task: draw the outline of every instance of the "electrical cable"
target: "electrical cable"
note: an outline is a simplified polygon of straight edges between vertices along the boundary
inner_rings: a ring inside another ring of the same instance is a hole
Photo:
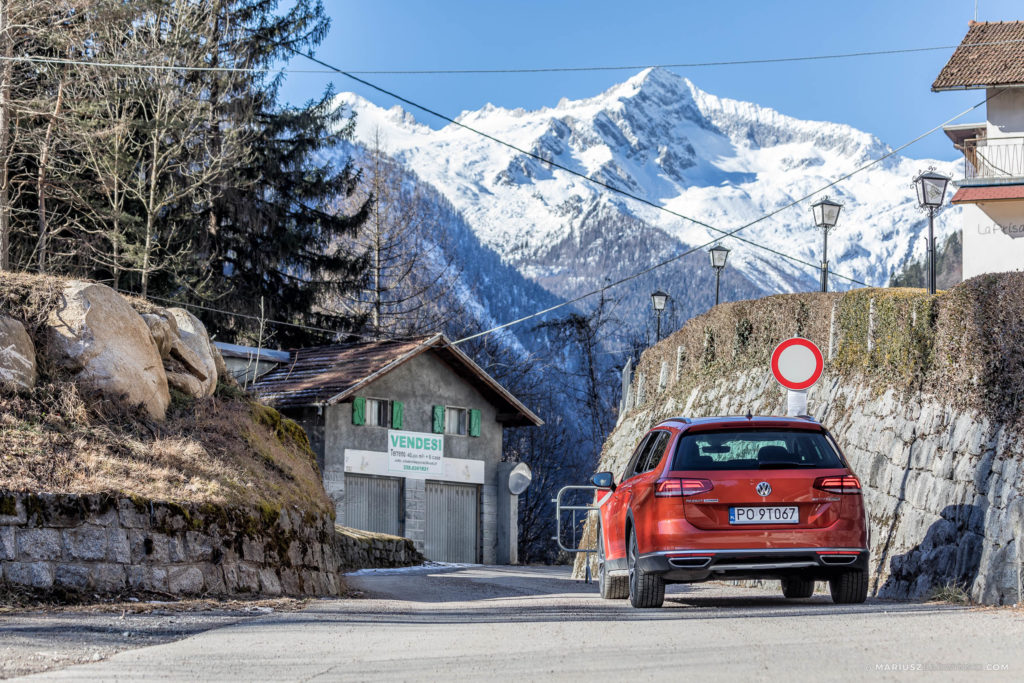
[[[997,90],[983,100],[888,153],[840,177],[828,184],[768,214],[735,229],[725,236],[717,238],[699,246],[694,247],[650,267],[599,288],[538,312],[454,341],[454,345],[506,328],[577,302],[639,277],[691,254],[709,247],[739,231],[768,218],[809,198],[878,163],[981,106],[1005,90]],[[830,271],[828,275],[839,275]]]
[[[808,199],[815,195],[892,156],[942,127],[976,109],[1001,92],[997,91],[982,101],[882,156],[836,179],[822,187],[737,228],[727,231],[673,210],[525,150],[358,77],[353,73],[399,73],[395,72],[351,72],[340,69],[299,50],[291,49],[292,52],[324,67],[328,72],[342,75],[411,106],[555,168],[559,169],[616,193],[720,234],[717,238],[681,253],[599,288],[548,308],[458,340],[452,343],[457,344],[477,338],[572,304],[646,274],[730,237],[798,264],[809,266],[817,270],[820,266],[741,237],[736,234]],[[658,65],[668,68],[741,64],[771,63],[899,53],[1024,42],[1019,40],[942,47],[853,53],[807,57],[665,65]],[[236,71],[252,73],[275,71],[270,69],[243,69],[228,67],[179,67],[171,65],[147,65],[124,63],[110,63],[27,57],[0,57],[0,60],[32,61],[64,64],[129,68],[174,69],[197,71]],[[257,316],[230,312],[194,304],[186,304],[156,297],[150,297],[158,300],[244,318],[260,320]],[[262,319],[266,322],[337,335],[339,331],[294,323]],[[407,73],[491,73],[520,71],[529,72],[546,70],[509,70],[487,71],[458,70],[454,71],[428,71]],[[555,71],[637,69],[633,67],[590,67],[547,69]],[[863,286],[868,284],[854,278],[830,270],[829,275]]]
[[[618,71],[636,71],[651,68],[695,68],[788,63],[890,55],[909,54],[953,49],[1007,45],[1024,43],[1024,39],[1007,40],[913,48],[905,48],[791,57],[654,64],[560,67],[469,69],[345,70],[349,73],[368,75],[480,75]],[[0,61],[13,61],[46,64],[57,64],[114,68],[262,74],[277,73],[312,74],[328,74],[337,73],[335,69],[296,70],[285,67],[274,68],[216,67],[146,64],[127,62],[108,62],[34,56],[0,56]]]
[[[818,265],[742,237],[736,237],[735,233],[758,222],[764,218],[755,221],[737,230],[727,231],[690,216],[685,215],[657,203],[575,170],[517,146],[404,97],[343,70],[336,69],[336,72],[364,85],[417,109],[483,137],[543,163],[638,202],[720,234],[721,238],[732,237],[738,241],[768,252],[779,257],[797,264],[817,269]],[[308,54],[293,49],[294,53],[329,68],[334,68],[329,64]],[[852,283],[867,286],[863,282],[839,273],[833,273],[834,276],[848,281]],[[782,208],[789,208],[794,203]]]

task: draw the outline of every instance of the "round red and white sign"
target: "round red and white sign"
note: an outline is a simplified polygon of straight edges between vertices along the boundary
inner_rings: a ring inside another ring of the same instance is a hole
[[[772,353],[771,362],[771,369],[776,380],[785,388],[796,391],[807,389],[819,380],[823,370],[823,357],[821,352],[815,344],[809,340],[803,338],[795,337],[786,340],[779,344]]]

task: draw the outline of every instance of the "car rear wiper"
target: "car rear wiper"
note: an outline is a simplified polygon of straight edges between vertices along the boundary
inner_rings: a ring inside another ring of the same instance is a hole
[[[811,464],[792,462],[771,462],[767,463],[759,463],[759,469],[777,469],[800,468],[812,468],[816,465]]]

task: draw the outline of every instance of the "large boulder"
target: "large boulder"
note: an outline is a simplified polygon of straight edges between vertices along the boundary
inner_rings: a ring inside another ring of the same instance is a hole
[[[170,399],[167,381],[159,350],[147,324],[123,297],[107,286],[81,281],[69,281],[65,286],[61,305],[50,313],[48,324],[54,361],[75,375],[76,382],[85,388],[96,391],[105,396],[134,405],[142,405],[154,419],[164,419]]]
[[[18,321],[6,316],[0,316],[0,385],[12,386],[18,389],[30,389],[35,385],[37,378],[37,370],[35,348],[33,343],[23,325]]]
[[[200,320],[186,310],[179,308],[169,308],[166,312],[172,316],[176,323],[179,338],[190,354],[172,347],[172,356],[179,360],[199,382],[202,392],[198,397],[213,395],[217,385],[218,370],[214,347],[210,341],[205,327]],[[187,354],[192,356],[186,359]]]

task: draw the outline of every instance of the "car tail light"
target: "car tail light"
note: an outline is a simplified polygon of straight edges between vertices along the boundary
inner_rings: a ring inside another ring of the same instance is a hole
[[[861,485],[857,477],[850,475],[843,476],[831,476],[821,477],[816,480],[814,484],[814,488],[831,493],[844,494],[861,494]]]
[[[693,495],[710,491],[713,487],[711,481],[706,479],[689,479],[669,478],[658,481],[655,493],[656,497],[680,497]]]

